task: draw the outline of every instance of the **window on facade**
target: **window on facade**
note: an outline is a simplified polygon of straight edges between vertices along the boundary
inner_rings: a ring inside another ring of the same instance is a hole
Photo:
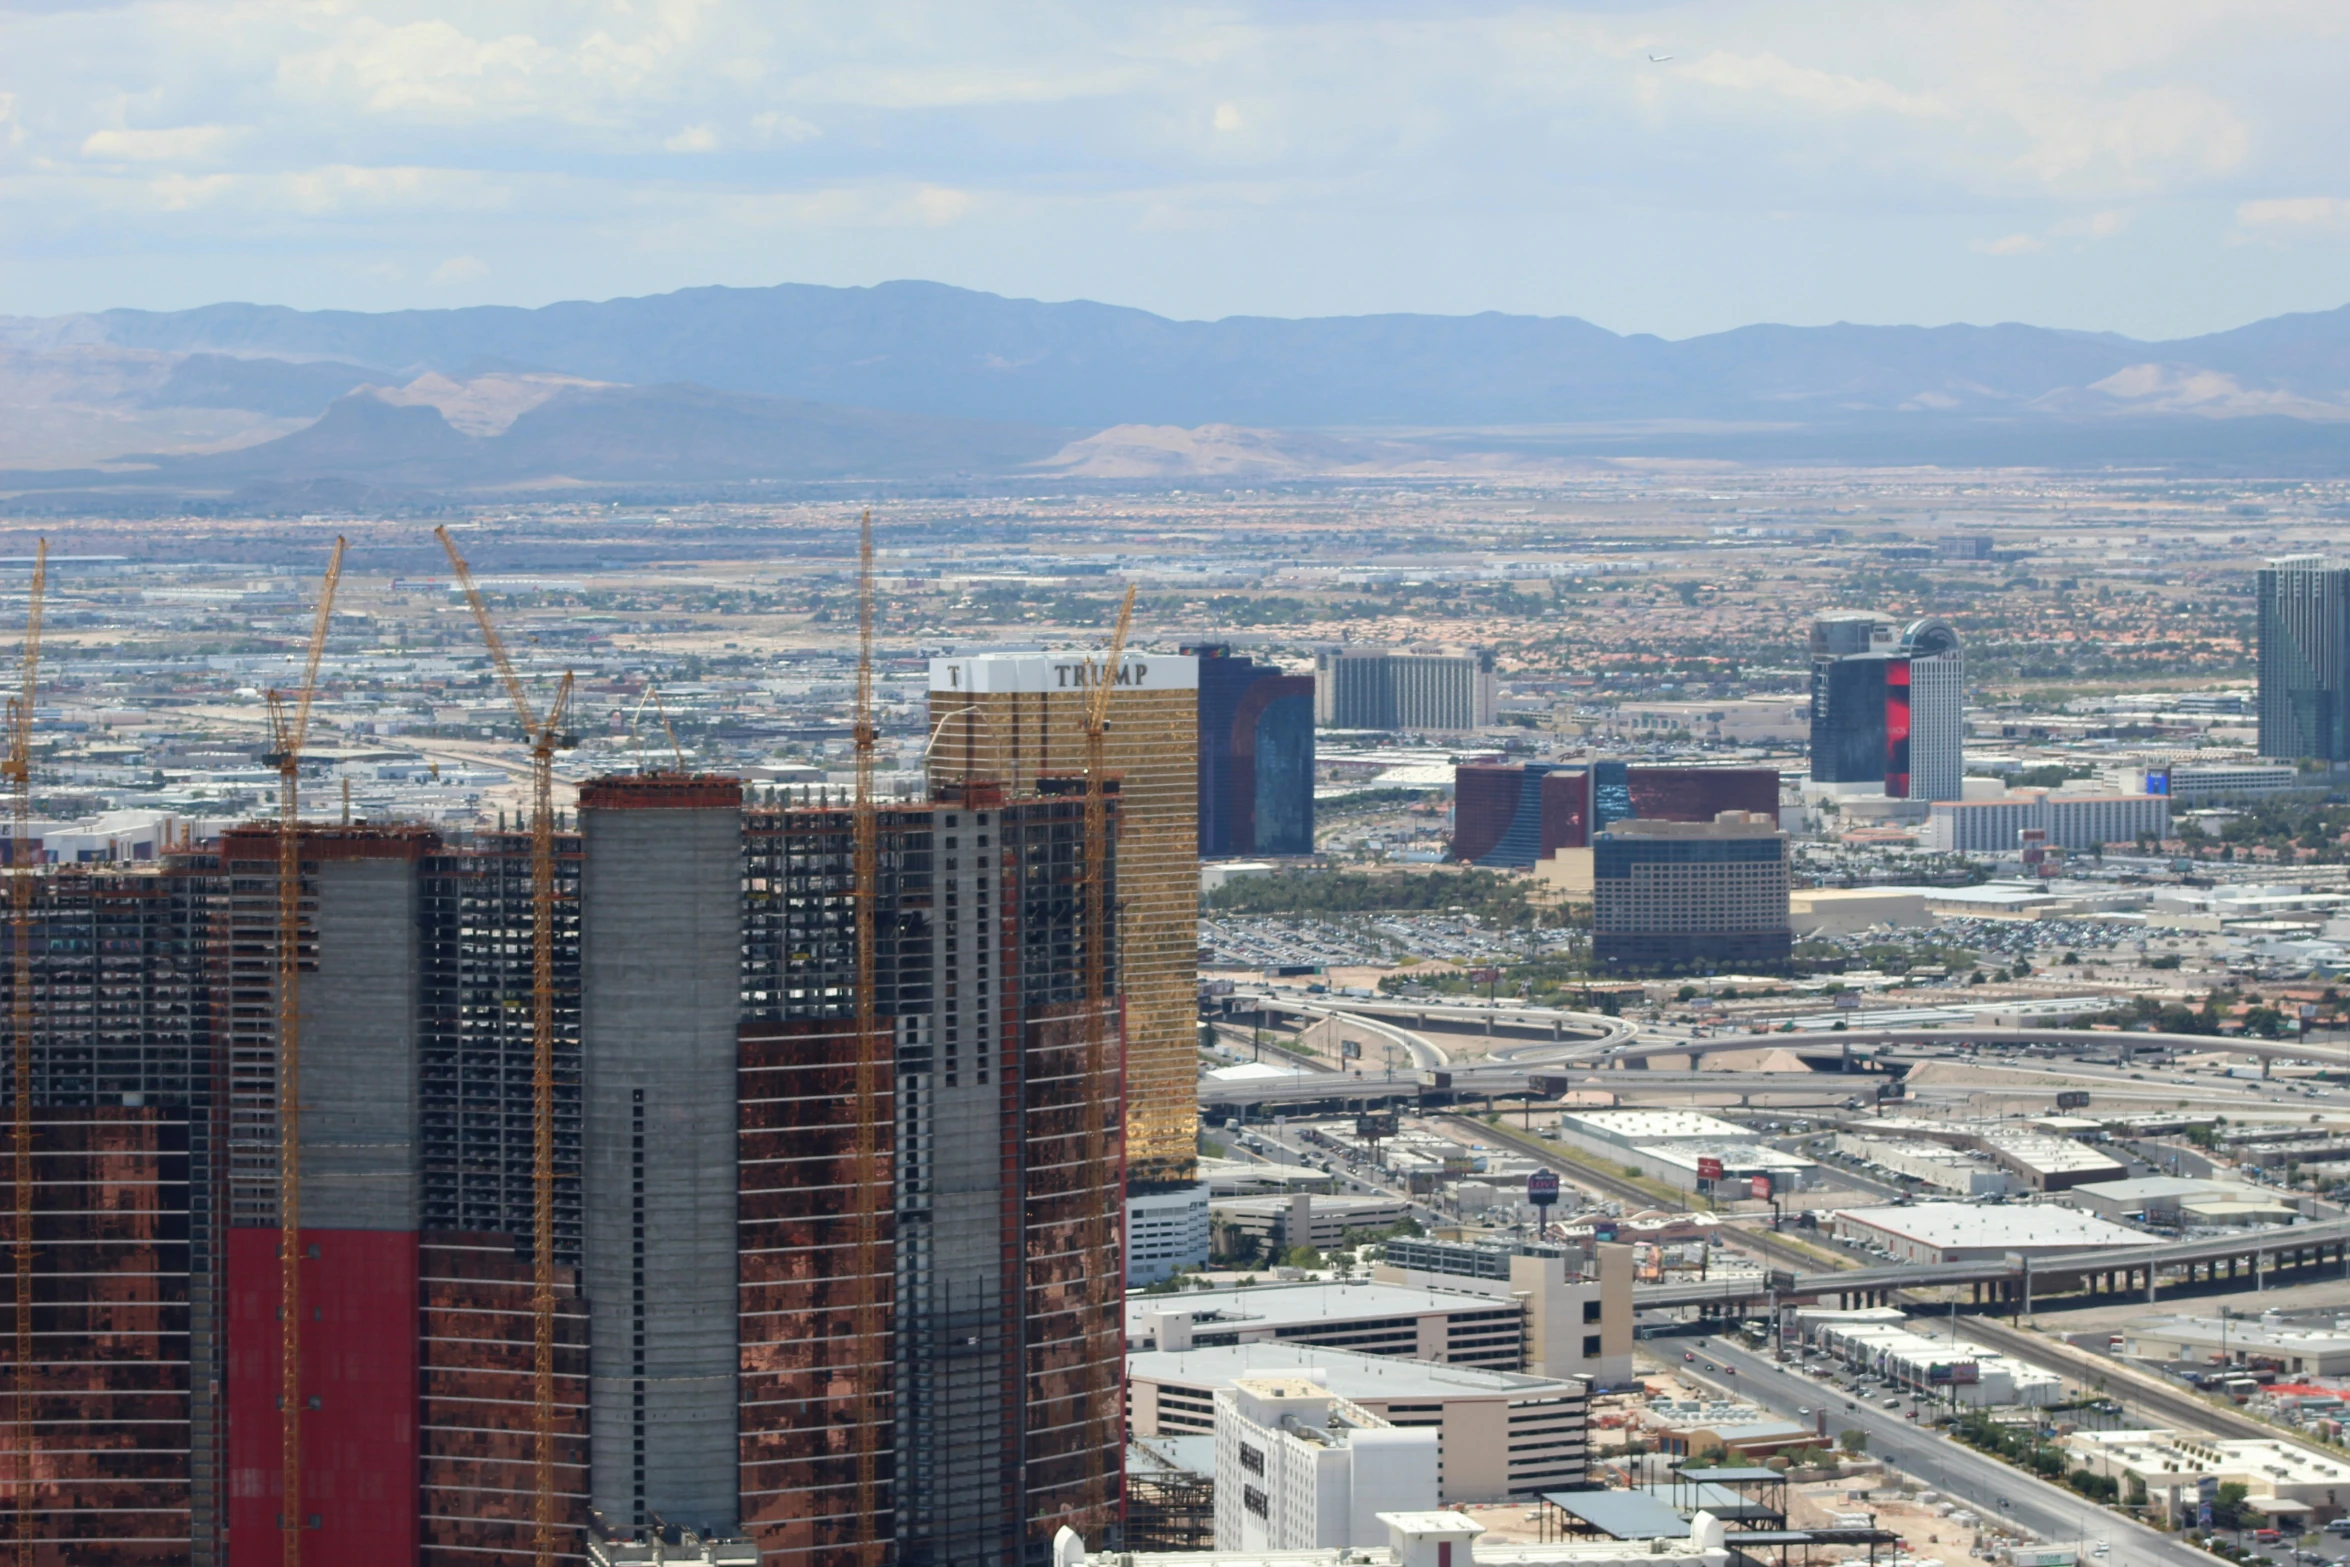
[[[1602,1336],[1597,1334],[1584,1335],[1582,1355],[1586,1358],[1596,1358],[1602,1354]]]

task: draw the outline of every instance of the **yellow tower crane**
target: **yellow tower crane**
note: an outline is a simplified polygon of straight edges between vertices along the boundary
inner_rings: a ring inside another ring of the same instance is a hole
[[[855,765],[853,903],[856,948],[854,1070],[855,1176],[854,1282],[850,1294],[852,1355],[857,1362],[851,1389],[856,1464],[855,1537],[860,1566],[880,1563],[886,1536],[878,1500],[877,1447],[882,1416],[878,1342],[885,1328],[879,1293],[882,1215],[894,1204],[892,1171],[876,1120],[878,1106],[894,1074],[894,1039],[880,1027],[877,1011],[877,936],[879,889],[879,833],[874,781],[877,730],[873,715],[874,582],[871,512],[867,509],[860,521],[859,586],[859,646],[853,725]]]
[[[301,1450],[302,1423],[300,1301],[300,1060],[299,1037],[300,874],[298,776],[323,651],[347,541],[338,536],[326,570],[299,687],[289,711],[287,694],[273,688],[265,696],[272,749],[264,758],[279,774],[278,1072],[281,1331],[281,1456],[283,1468],[281,1543],[284,1567],[300,1567],[304,1523]]]
[[[1118,1423],[1123,1417],[1114,1368],[1122,1353],[1113,1334],[1122,1334],[1122,1270],[1119,1266],[1118,1225],[1109,1218],[1102,1195],[1112,1184],[1108,1118],[1117,1110],[1116,1096],[1098,1091],[1112,1068],[1108,992],[1109,934],[1116,912],[1109,904],[1106,876],[1110,839],[1107,803],[1107,750],[1111,702],[1130,628],[1136,590],[1127,586],[1104,661],[1094,672],[1084,719],[1086,766],[1084,805],[1084,969],[1086,1081],[1097,1089],[1085,1109],[1086,1273],[1096,1298],[1089,1302],[1085,1324],[1087,1368],[1085,1425],[1096,1451],[1119,1440]],[[1086,1532],[1109,1521],[1118,1499],[1106,1494],[1095,1499]]]
[[[33,1195],[32,1038],[34,1009],[31,946],[36,875],[28,847],[31,835],[30,766],[46,563],[46,540],[37,541],[29,592],[19,694],[10,701],[6,778],[11,798],[13,833],[9,860],[14,967],[11,1018],[13,1056],[14,1308],[15,1344],[12,1421],[15,1435],[14,1518],[15,1559],[22,1567],[33,1567],[37,1515],[33,1500],[37,1432],[33,1414]]]
[[[564,728],[573,689],[573,673],[565,671],[544,714],[535,711],[467,565],[444,526],[435,530],[457,575],[493,663],[520,720],[532,757],[533,1019],[533,1307],[534,1557],[537,1567],[552,1567],[555,1560],[554,1397],[555,1286],[554,1281],[554,883],[552,767],[554,753],[576,742]]]

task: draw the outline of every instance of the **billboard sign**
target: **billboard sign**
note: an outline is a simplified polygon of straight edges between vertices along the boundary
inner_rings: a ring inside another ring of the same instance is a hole
[[[1750,1177],[1749,1188],[1752,1196],[1757,1199],[1768,1199],[1772,1194],[1772,1177],[1768,1174],[1758,1174]]]
[[[1724,1169],[1722,1160],[1717,1157],[1701,1157],[1697,1159],[1696,1168],[1698,1178],[1715,1182],[1724,1178]]]
[[[1399,1134],[1399,1116],[1393,1112],[1374,1112],[1357,1115],[1355,1133],[1358,1140],[1373,1141],[1393,1138]]]
[[[1527,1199],[1530,1204],[1545,1208],[1557,1202],[1560,1190],[1560,1179],[1557,1173],[1549,1170],[1538,1170],[1530,1173],[1527,1179]]]
[[[1443,1157],[1442,1168],[1445,1177],[1456,1179],[1463,1178],[1471,1174],[1473,1168],[1471,1159],[1465,1155]]]
[[[1359,1040],[1351,1039],[1346,1039],[1341,1042],[1340,1052],[1342,1060],[1347,1059],[1360,1059],[1363,1053],[1362,1044]]]
[[[2055,1103],[2058,1110],[2070,1110],[2087,1108],[2091,1101],[2090,1092],[2083,1090],[2060,1091],[2056,1096]]]

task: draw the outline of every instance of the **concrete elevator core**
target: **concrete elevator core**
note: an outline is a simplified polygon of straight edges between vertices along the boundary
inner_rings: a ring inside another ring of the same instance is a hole
[[[646,775],[601,779],[583,787],[580,801],[583,1096],[584,1284],[590,1318],[591,1503],[614,1523],[642,1525],[658,1514],[672,1523],[730,1529],[738,1512],[737,1045],[742,934],[740,785],[731,778]]]

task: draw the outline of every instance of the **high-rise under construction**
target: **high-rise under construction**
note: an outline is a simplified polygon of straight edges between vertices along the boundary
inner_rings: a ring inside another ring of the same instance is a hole
[[[844,803],[748,803],[733,778],[656,774],[590,781],[553,842],[556,1557],[584,1561],[588,1540],[680,1526],[756,1539],[764,1561],[1022,1564],[1065,1522],[1097,1537],[1115,1514],[1124,1437],[1117,1218],[1122,1176],[1120,945],[1086,910],[1117,907],[1115,832],[1089,832],[1085,781],[1057,774],[880,809],[872,965],[858,963],[856,816]],[[44,872],[34,907],[34,1421],[9,1424],[7,1458],[30,1469],[47,1561],[280,1563],[289,1529],[313,1563],[521,1564],[534,1556],[533,880],[527,832],[446,839],[422,827],[306,826],[300,830],[300,1384],[278,1385],[277,832],[265,824],[149,865]],[[857,1096],[858,986],[870,984],[887,1088]],[[302,1408],[299,1509],[285,1510],[279,1434],[288,1397]]]

